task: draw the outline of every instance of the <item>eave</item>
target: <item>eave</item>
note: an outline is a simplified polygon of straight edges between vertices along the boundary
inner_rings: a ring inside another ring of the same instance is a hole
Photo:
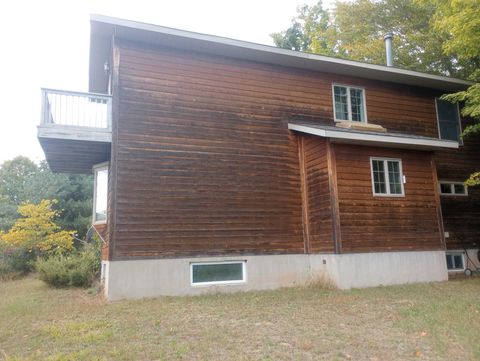
[[[107,85],[107,77],[104,72],[104,63],[109,60],[112,37],[138,42],[196,52],[200,52],[215,55],[302,69],[377,80],[407,85],[434,89],[444,92],[450,92],[463,90],[474,83],[468,81],[397,68],[377,65],[294,51],[254,43],[198,33],[127,20],[99,15],[91,15],[91,30],[89,88],[91,92],[105,92]]]
[[[295,123],[288,123],[288,129],[299,132],[319,136],[324,138],[328,138],[335,143],[343,143],[369,146],[382,147],[406,149],[428,150],[449,149],[458,149],[459,143],[455,141],[445,140],[434,138],[407,135],[398,133],[382,133],[376,132],[358,131],[311,123]]]

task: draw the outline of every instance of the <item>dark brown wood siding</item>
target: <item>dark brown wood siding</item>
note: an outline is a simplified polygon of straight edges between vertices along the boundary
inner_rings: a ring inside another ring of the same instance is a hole
[[[370,175],[353,167],[355,176],[362,174],[360,187],[356,178],[349,179],[345,171],[363,152],[349,159],[340,146],[331,147],[330,163],[338,151],[339,162],[327,166],[330,173],[339,165],[338,185],[340,213],[342,224],[327,216],[328,203],[313,185],[308,187],[310,237],[305,244],[302,220],[302,193],[297,135],[287,130],[288,120],[304,120],[333,125],[332,83],[361,86],[365,88],[368,122],[384,125],[390,132],[438,137],[433,90],[276,66],[125,42],[119,42],[118,82],[114,82],[114,124],[112,148],[112,195],[114,199],[109,219],[112,246],[110,258],[149,257],[211,254],[332,252],[331,235],[342,239],[344,252],[441,248],[431,169],[420,171],[429,156],[421,152],[405,152],[411,166],[414,182],[406,185],[411,191],[404,200],[372,199]],[[313,154],[323,147],[312,140],[310,153],[304,155],[311,181],[325,186],[323,158],[316,165]],[[385,154],[395,153],[402,159],[404,151],[385,150]],[[392,226],[384,219],[393,219],[403,221]],[[427,231],[418,225],[425,222]],[[378,217],[386,212],[387,218]],[[324,218],[317,219],[315,212]]]
[[[445,232],[449,232],[449,237],[446,238],[447,249],[479,248],[480,244],[480,187],[469,187],[467,197],[459,196],[441,196],[442,212]],[[458,150],[446,150],[437,153],[435,157],[437,167],[438,179],[445,181],[462,182],[467,179],[470,174],[480,170],[480,143],[477,136],[466,138]],[[464,120],[463,127],[473,123],[472,121]]]
[[[119,112],[116,151],[115,258],[215,254],[256,253],[304,253],[297,137],[287,129],[287,120],[280,105],[288,96],[276,101],[274,94],[255,91],[256,83],[246,70],[223,59],[204,59],[195,55],[140,48],[125,43],[120,50]],[[268,75],[265,71],[263,82],[266,89]],[[242,90],[250,80],[249,91]]]
[[[328,147],[327,140],[314,136],[301,136],[303,157],[301,157],[303,162],[305,189],[305,206],[306,210],[305,215],[307,225],[309,249],[310,253],[330,253],[334,252],[334,244],[332,230],[332,213],[330,183],[328,164]]]
[[[401,150],[334,144],[333,149],[335,153],[338,190],[339,211],[341,234],[341,250],[346,253],[353,252],[387,251],[394,250],[426,250],[443,249],[443,244],[440,229],[434,174],[432,170],[432,154],[428,152]],[[401,159],[403,171],[407,181],[404,185],[405,197],[382,197],[373,195],[370,161],[370,157],[380,157]]]

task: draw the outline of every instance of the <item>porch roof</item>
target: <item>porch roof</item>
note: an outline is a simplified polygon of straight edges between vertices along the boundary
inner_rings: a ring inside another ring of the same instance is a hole
[[[370,131],[360,130],[346,129],[332,126],[328,126],[312,122],[288,122],[288,129],[295,131],[331,139],[332,142],[364,145],[382,147],[427,150],[433,150],[445,148],[456,149],[459,147],[459,143],[455,141],[419,136],[388,132],[383,133]]]

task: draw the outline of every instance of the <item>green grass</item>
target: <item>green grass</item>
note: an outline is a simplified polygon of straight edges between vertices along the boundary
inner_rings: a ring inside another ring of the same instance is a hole
[[[50,289],[37,279],[31,277],[19,280],[0,282],[0,360],[204,360],[412,360],[480,360],[480,279],[346,291],[326,290],[315,286],[274,291],[227,294],[216,294],[194,297],[171,297],[106,303],[100,295],[94,295],[85,290]]]

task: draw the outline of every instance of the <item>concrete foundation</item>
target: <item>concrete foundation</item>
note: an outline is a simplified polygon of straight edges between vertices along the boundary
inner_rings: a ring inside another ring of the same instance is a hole
[[[204,257],[103,262],[102,270],[106,296],[110,300],[163,296],[197,295],[208,292],[231,292],[272,289],[302,285],[312,282],[330,283],[341,289],[372,287],[382,285],[389,285],[420,282],[443,281],[448,278],[444,251],[425,251],[423,252],[395,252],[352,254],[324,254],[270,255],[223,257]],[[238,284],[212,285],[191,285],[190,264],[201,262],[220,262],[223,261],[246,261],[246,281]]]

